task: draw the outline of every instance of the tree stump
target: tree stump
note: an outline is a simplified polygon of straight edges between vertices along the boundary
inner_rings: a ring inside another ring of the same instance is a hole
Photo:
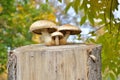
[[[46,46],[38,44],[34,44],[36,45],[30,45],[21,47],[16,49],[11,53],[9,53],[13,56],[9,55],[8,68],[8,80],[101,80],[101,45],[94,45],[78,44],[74,44],[55,46]]]

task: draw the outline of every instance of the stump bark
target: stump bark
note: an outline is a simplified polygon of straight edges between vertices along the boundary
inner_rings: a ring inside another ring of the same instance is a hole
[[[8,68],[8,80],[101,80],[101,47],[100,45],[96,45],[76,44],[69,45],[53,46],[45,46],[38,44],[36,45],[31,45],[20,47],[16,49],[11,53],[9,53],[13,55],[9,55]]]

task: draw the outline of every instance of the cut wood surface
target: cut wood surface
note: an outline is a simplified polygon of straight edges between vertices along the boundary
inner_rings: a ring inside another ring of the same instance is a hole
[[[46,46],[38,44],[35,44],[31,45],[20,47],[14,50],[13,53],[16,57],[16,68],[11,67],[13,68],[12,69],[17,69],[12,71],[16,71],[16,74],[13,74],[11,69],[12,68],[8,67],[8,71],[9,76],[11,74],[17,78],[15,79],[8,78],[10,79],[8,80],[101,80],[101,45],[96,45],[90,44],[92,45],[80,44],[75,44],[56,46]]]

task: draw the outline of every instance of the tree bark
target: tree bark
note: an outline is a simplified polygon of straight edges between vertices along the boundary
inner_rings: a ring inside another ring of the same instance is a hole
[[[18,48],[13,51],[12,56],[14,53],[14,57],[11,57],[9,54],[9,60],[12,58],[15,58],[11,60],[13,61],[8,61],[9,62],[8,65],[8,80],[101,80],[101,46],[99,45],[92,45],[80,44],[73,44],[57,46],[47,46],[36,44],[38,45],[31,45],[25,46]]]

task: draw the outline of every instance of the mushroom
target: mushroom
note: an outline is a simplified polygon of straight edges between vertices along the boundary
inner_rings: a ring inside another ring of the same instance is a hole
[[[62,45],[67,43],[67,39],[69,36],[70,35],[80,34],[81,30],[77,27],[69,24],[64,24],[66,25],[63,25],[58,28],[58,31],[63,33],[64,34],[64,38],[60,40],[60,44],[62,44]]]
[[[96,62],[97,59],[96,58],[94,55],[91,54],[89,55],[94,62]]]
[[[55,31],[57,32],[53,32],[51,35],[51,36],[55,41],[55,45],[59,45],[60,38],[61,40],[63,38],[63,34],[61,32]]]
[[[53,45],[54,43],[54,42],[51,37],[50,34],[51,33],[57,31],[57,29],[56,24],[50,21],[46,20],[39,20],[35,22],[30,26],[30,31],[37,34],[41,34],[41,36],[44,41],[46,45]]]

